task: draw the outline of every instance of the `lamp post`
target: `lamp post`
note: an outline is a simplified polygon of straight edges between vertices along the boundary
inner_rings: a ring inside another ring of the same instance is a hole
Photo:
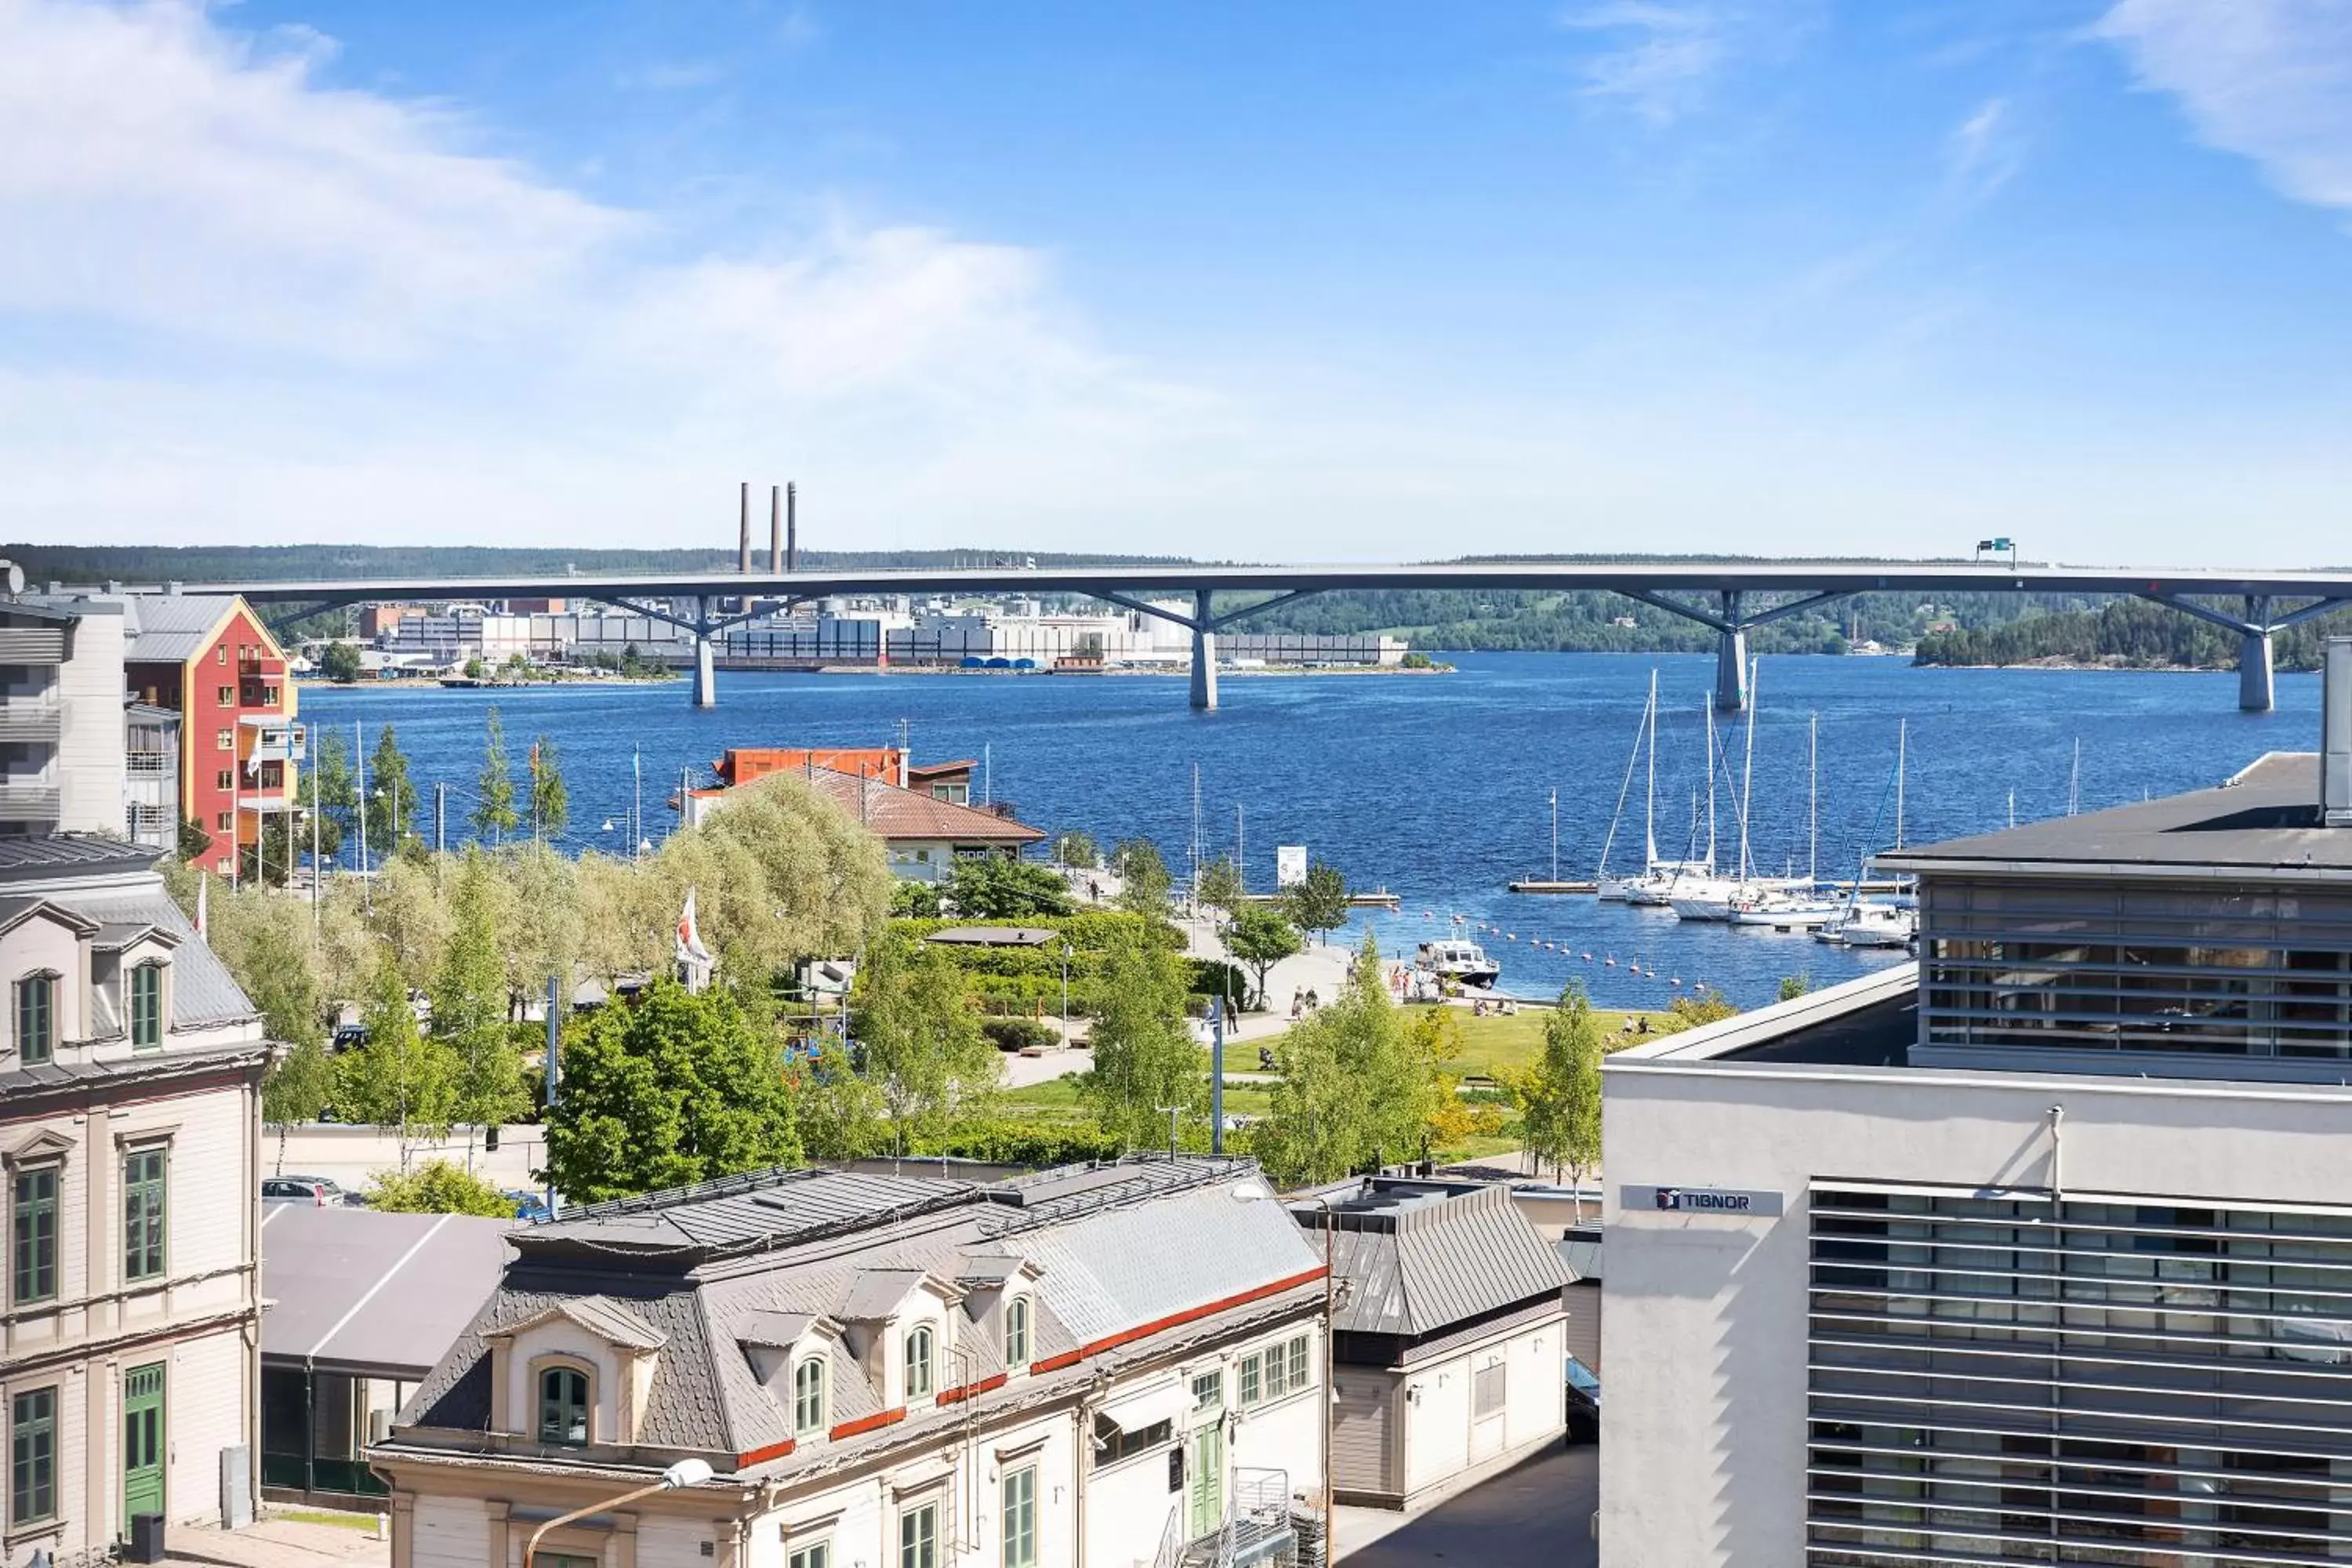
[[[1069,1005],[1069,966],[1074,954],[1074,945],[1066,939],[1061,947],[1062,974],[1062,1026],[1065,1047],[1068,1042],[1070,1018]]]
[[[710,1479],[714,1471],[708,1462],[698,1458],[687,1458],[673,1463],[652,1483],[583,1507],[540,1524],[531,1535],[523,1554],[522,1568],[536,1568],[536,1555],[541,1539],[552,1530],[596,1512],[607,1510],[661,1491],[698,1486]]]

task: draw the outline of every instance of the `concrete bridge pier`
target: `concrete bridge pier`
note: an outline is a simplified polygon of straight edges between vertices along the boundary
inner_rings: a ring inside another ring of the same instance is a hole
[[[2240,707],[2246,712],[2269,712],[2274,707],[2274,655],[2270,601],[2267,596],[2248,595],[2245,601],[2245,626],[2240,633],[2239,670],[2241,679]]]
[[[715,709],[716,705],[715,670],[712,629],[708,619],[708,599],[698,600],[698,624],[693,629],[695,662],[691,699],[693,707],[698,710]]]
[[[1748,695],[1748,659],[1745,626],[1740,618],[1742,595],[1738,591],[1725,591],[1720,595],[1721,620],[1718,628],[1717,665],[1715,702],[1717,711],[1735,714],[1746,710]]]
[[[1195,589],[1192,633],[1190,706],[1199,711],[1214,711],[1218,706],[1215,662],[1215,639],[1212,625],[1212,590]]]

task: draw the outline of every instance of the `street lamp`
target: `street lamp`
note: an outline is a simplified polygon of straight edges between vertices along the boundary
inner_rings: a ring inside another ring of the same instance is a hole
[[[672,1463],[654,1482],[591,1504],[543,1522],[532,1532],[523,1554],[523,1568],[536,1568],[536,1555],[541,1539],[552,1530],[596,1512],[608,1510],[660,1491],[698,1486],[713,1479],[713,1468],[705,1460],[690,1458]]]
[[[1062,975],[1062,1026],[1065,1047],[1068,1042],[1070,1018],[1069,1006],[1069,966],[1074,954],[1074,945],[1066,939],[1061,946]]]

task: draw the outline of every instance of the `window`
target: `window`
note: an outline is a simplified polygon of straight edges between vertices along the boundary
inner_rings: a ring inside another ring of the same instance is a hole
[[[1239,1376],[1239,1403],[1244,1406],[1255,1405],[1266,1397],[1264,1383],[1264,1357],[1262,1352],[1245,1356],[1241,1363]]]
[[[123,1278],[130,1282],[162,1277],[165,1268],[166,1181],[166,1149],[158,1147],[131,1151],[123,1159]]]
[[[17,1170],[12,1182],[11,1230],[10,1304],[18,1306],[52,1300],[58,1292],[58,1237],[59,1167],[49,1165]]]
[[[219,769],[215,774],[215,788],[222,791],[232,791],[235,786],[234,769]]]
[[[1221,1407],[1223,1401],[1223,1375],[1221,1371],[1213,1370],[1194,1375],[1191,1382],[1193,1411],[1200,1412],[1212,1410]]]
[[[57,1389],[50,1387],[17,1394],[10,1403],[10,1508],[7,1523],[14,1527],[56,1517],[57,1442]]]
[[[939,1503],[928,1502],[904,1511],[899,1515],[899,1568],[938,1568]]]
[[[263,686],[262,690],[262,702],[264,706],[274,707],[278,705],[279,698],[279,688],[276,686]]]
[[[934,1393],[933,1333],[929,1326],[917,1328],[908,1334],[905,1341],[907,1400],[910,1402],[929,1396]]]
[[[810,1434],[826,1427],[827,1362],[821,1359],[808,1359],[801,1362],[793,1371],[793,1428],[796,1434]]]
[[[1173,1421],[1162,1420],[1133,1432],[1127,1431],[1105,1415],[1097,1414],[1091,1446],[1094,1466],[1098,1468],[1169,1444],[1174,1438]]]
[[[1507,1365],[1499,1356],[1475,1371],[1473,1380],[1473,1419],[1482,1419],[1500,1414],[1505,1407],[1507,1389]]]
[[[229,833],[233,827],[233,814],[228,811],[221,811],[216,816],[216,829],[223,833]],[[226,857],[223,857],[226,863]]]
[[[225,685],[216,688],[216,700],[219,706],[226,707],[232,707],[236,705],[236,689],[232,687]]]
[[[1015,1296],[1006,1305],[1004,1361],[1009,1368],[1025,1368],[1031,1362],[1031,1306],[1027,1296]]]
[[[15,1012],[16,1041],[22,1066],[31,1066],[49,1062],[55,1044],[55,975],[47,974],[27,975],[16,984]]]
[[[1239,1401],[1244,1406],[1280,1398],[1308,1386],[1308,1338],[1303,1335],[1244,1357],[1241,1363]]]
[[[540,1373],[540,1407],[539,1439],[543,1443],[573,1446],[583,1445],[589,1441],[589,1378],[583,1371],[569,1367],[551,1367]]]
[[[222,727],[216,731],[216,750],[224,752],[232,752],[234,748],[234,730],[230,727]]]
[[[1307,1371],[1308,1342],[1305,1335],[1291,1340],[1286,1347],[1287,1368],[1286,1381],[1286,1390],[1293,1392],[1307,1387],[1309,1380]]]
[[[788,1556],[788,1568],[831,1568],[829,1542],[814,1543],[793,1549]]]
[[[131,971],[130,1006],[131,1040],[133,1047],[147,1047],[161,1045],[163,1036],[163,965],[152,961],[138,964]]]
[[[1034,1568],[1036,1562],[1035,1502],[1035,1468],[1033,1465],[1007,1473],[1002,1481],[1003,1568]]]

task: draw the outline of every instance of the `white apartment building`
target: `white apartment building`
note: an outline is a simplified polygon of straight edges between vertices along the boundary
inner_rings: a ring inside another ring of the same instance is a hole
[[[2352,642],[2330,647],[2326,757],[2270,755],[2218,788],[1889,855],[1879,865],[1919,879],[1920,958],[1907,967],[1617,1054],[1605,1067],[1608,1416],[1601,1454],[1601,1561],[1613,1568],[1853,1568],[2007,1563],[2228,1568],[2352,1562]]]
[[[501,1286],[369,1457],[392,1488],[393,1568],[514,1568],[542,1525],[540,1563],[574,1568],[1108,1568],[1266,1561],[1319,1537],[1326,1390],[1322,1262],[1246,1162],[1187,1157],[1066,1168],[992,1182],[812,1170],[771,1172],[593,1207],[510,1234],[518,1254]],[[689,1458],[711,1467],[710,1480],[614,1502]]]
[[[164,893],[152,848],[86,836],[0,838],[0,978],[7,987],[5,1038],[0,1037],[0,1165],[7,1204],[7,1244],[0,1304],[0,1414],[10,1464],[0,1502],[0,1551],[12,1564],[42,1552],[61,1565],[102,1561],[145,1514],[177,1521],[249,1518],[257,1444],[258,1086],[267,1051],[254,1008]],[[119,658],[110,720],[119,747],[121,723]]]
[[[42,604],[0,599],[0,834],[44,835],[58,831],[124,834],[127,804],[124,788],[124,615],[120,599],[59,598]]]

